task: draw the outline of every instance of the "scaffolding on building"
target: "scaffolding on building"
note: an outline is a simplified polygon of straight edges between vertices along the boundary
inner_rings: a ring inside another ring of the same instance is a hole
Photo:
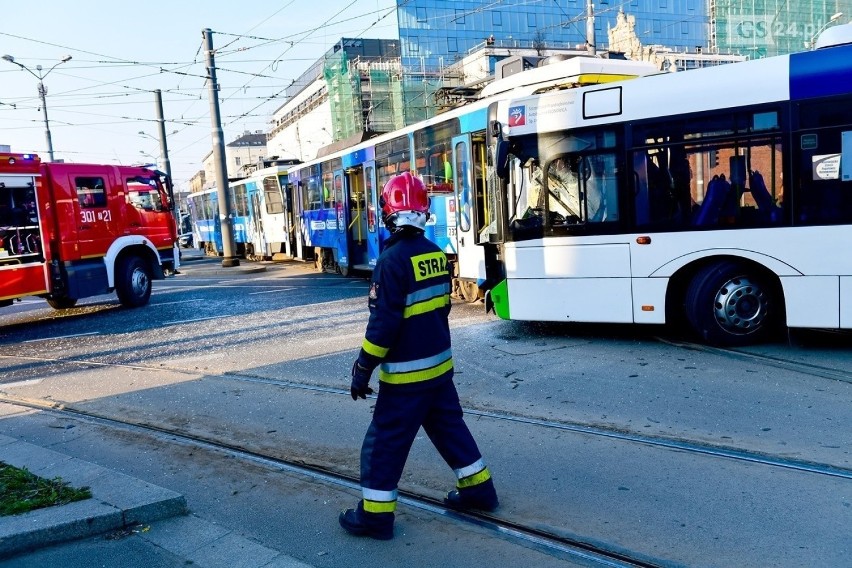
[[[360,132],[390,132],[431,117],[436,113],[435,94],[443,84],[439,71],[405,72],[398,59],[350,58],[343,50],[326,57],[323,72],[328,90],[334,140],[346,139]]]

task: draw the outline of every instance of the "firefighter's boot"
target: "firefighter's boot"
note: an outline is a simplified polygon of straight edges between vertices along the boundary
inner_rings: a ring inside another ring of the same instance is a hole
[[[444,499],[444,503],[450,508],[460,510],[475,509],[490,512],[497,509],[499,502],[493,482],[490,478],[484,482],[470,487],[460,488],[450,491]]]
[[[382,513],[368,513],[363,510],[363,501],[360,501],[356,508],[347,509],[340,513],[339,518],[339,523],[345,530],[351,534],[359,536],[368,536],[375,539],[382,540],[389,540],[393,538],[394,512]]]

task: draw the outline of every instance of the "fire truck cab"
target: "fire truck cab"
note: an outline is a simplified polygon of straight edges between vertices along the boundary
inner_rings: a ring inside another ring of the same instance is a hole
[[[54,309],[72,308],[80,298],[115,292],[123,306],[134,307],[145,305],[150,297],[153,279],[162,279],[175,273],[180,266],[170,181],[164,173],[141,167],[62,163],[42,163],[36,155],[0,153],[0,307],[26,296],[42,296]]]

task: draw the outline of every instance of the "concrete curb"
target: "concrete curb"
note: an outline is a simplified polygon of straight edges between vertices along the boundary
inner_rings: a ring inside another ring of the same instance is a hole
[[[18,515],[0,517],[0,558],[48,545],[93,536],[135,524],[148,523],[188,513],[185,497],[177,493],[79,459],[0,435],[0,461],[19,468],[26,468],[33,474],[49,479],[60,477],[74,487],[90,486],[93,498],[75,503],[41,509]]]

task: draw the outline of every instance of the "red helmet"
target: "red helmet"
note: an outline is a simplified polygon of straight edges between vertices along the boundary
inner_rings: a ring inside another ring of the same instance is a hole
[[[385,185],[381,193],[380,204],[384,222],[390,228],[406,225],[414,226],[423,229],[429,217],[429,201],[423,181],[409,172],[405,172],[391,178]]]

